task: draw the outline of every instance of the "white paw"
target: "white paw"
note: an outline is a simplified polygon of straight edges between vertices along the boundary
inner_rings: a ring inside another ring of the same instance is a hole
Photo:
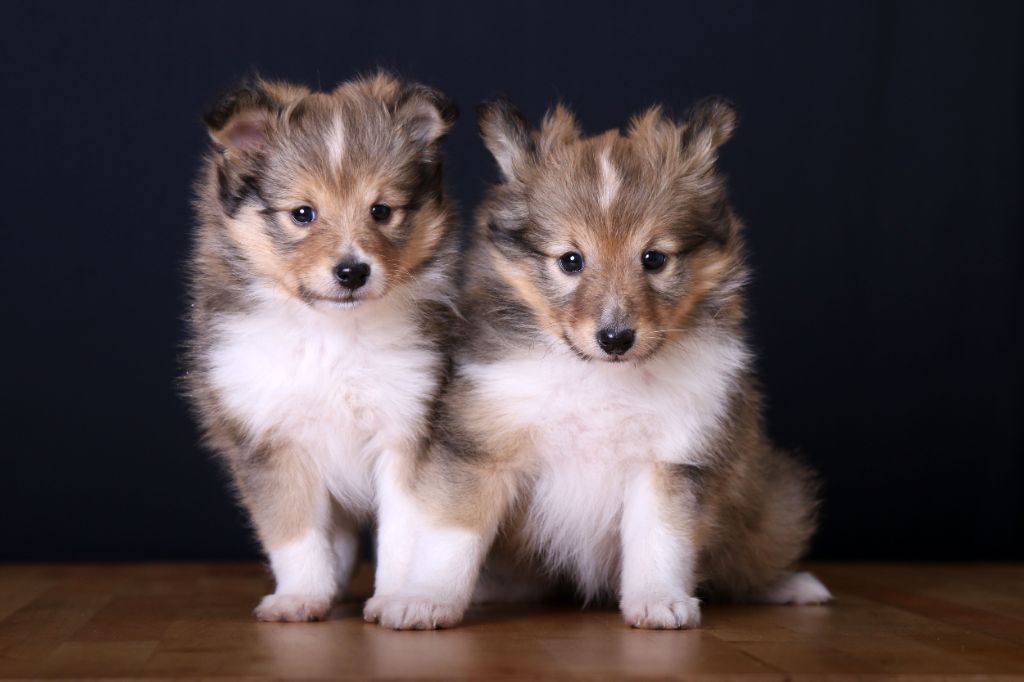
[[[625,622],[631,627],[647,629],[670,629],[693,628],[700,626],[700,603],[698,599],[691,597],[684,597],[676,600],[655,598],[647,599],[624,599],[621,604],[621,609]]]
[[[332,599],[328,597],[318,597],[306,595],[280,594],[271,594],[264,597],[254,611],[257,620],[276,622],[303,622],[324,620],[331,609]]]
[[[759,595],[758,601],[770,604],[812,605],[827,603],[834,598],[825,585],[809,572],[799,572],[786,575]]]
[[[364,608],[364,619],[370,622],[375,622],[384,627],[399,630],[413,629],[422,630],[452,627],[460,622],[464,613],[464,607],[422,598],[393,595],[389,596],[375,596],[368,600]]]

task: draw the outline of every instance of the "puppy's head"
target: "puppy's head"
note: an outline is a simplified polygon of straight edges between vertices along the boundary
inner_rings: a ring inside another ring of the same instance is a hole
[[[216,149],[210,182],[216,184],[216,197],[234,254],[246,276],[318,307],[343,308],[381,297],[410,280],[448,238],[451,220],[442,193],[439,143],[456,118],[455,107],[443,94],[427,86],[406,84],[384,74],[346,83],[326,94],[287,84],[257,81],[230,93],[204,118]]]
[[[656,108],[633,120],[625,136],[614,130],[595,137],[582,137],[571,113],[560,106],[549,112],[539,130],[532,129],[523,116],[506,102],[487,103],[478,109],[478,121],[484,141],[498,162],[503,182],[493,189],[479,216],[490,258],[488,263],[531,310],[543,331],[567,344],[582,359],[643,361],[667,343],[684,336],[707,318],[700,311],[718,313],[731,306],[739,313],[738,291],[744,277],[738,224],[727,204],[724,184],[715,167],[717,149],[732,135],[737,121],[734,107],[722,100],[708,100],[695,106],[683,122],[670,121]]]

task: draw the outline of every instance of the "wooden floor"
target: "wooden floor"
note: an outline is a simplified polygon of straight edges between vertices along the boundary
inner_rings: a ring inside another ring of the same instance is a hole
[[[271,584],[263,569],[253,564],[0,566],[0,677],[43,678],[92,677],[119,678],[364,678],[562,679],[673,678],[781,680],[786,679],[1024,679],[1024,565],[930,565],[824,564],[810,567],[837,594],[837,602],[825,607],[706,606],[701,630],[681,632],[647,632],[628,629],[613,610],[582,610],[568,605],[475,608],[464,627],[440,632],[391,632],[362,622],[358,600],[338,605],[329,623],[261,624],[252,620],[249,611]]]

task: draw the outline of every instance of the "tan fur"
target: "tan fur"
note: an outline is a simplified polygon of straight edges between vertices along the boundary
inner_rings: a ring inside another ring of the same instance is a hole
[[[327,504],[327,492],[322,485],[319,474],[301,453],[267,442],[266,449],[247,456],[241,454],[231,461],[243,504],[251,512],[253,524],[264,547],[275,547],[297,539],[312,527],[318,510]]]

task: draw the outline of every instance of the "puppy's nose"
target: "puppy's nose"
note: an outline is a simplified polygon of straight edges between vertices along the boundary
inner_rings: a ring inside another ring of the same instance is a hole
[[[369,277],[370,273],[370,265],[366,263],[342,262],[336,266],[334,272],[337,280],[342,286],[352,290],[356,290],[364,285]]]
[[[607,353],[613,355],[621,355],[628,351],[633,345],[635,338],[634,330],[630,329],[613,329],[608,328],[600,330],[597,334],[598,345]]]

